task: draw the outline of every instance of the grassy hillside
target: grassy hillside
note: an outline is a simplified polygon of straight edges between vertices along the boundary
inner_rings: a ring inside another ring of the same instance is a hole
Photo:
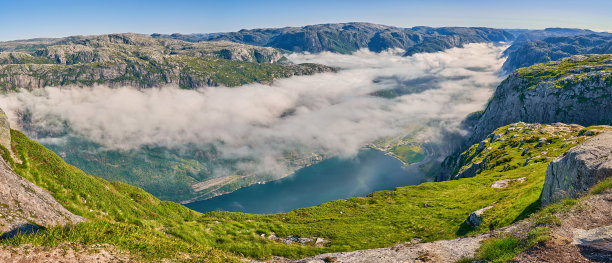
[[[12,239],[2,240],[4,244],[28,243],[52,246],[65,242],[75,242],[87,245],[96,244],[112,244],[149,260],[164,258],[179,260],[187,255],[195,260],[205,260],[213,262],[237,261],[237,257],[229,253],[189,240],[184,239],[174,230],[179,226],[198,225],[201,215],[178,204],[159,200],[141,189],[118,182],[111,183],[102,179],[85,174],[80,170],[65,163],[61,158],[14,129],[11,134],[14,151],[22,163],[16,163],[4,150],[3,158],[9,162],[15,172],[50,192],[58,202],[75,214],[87,217],[89,221],[70,228],[51,228],[34,235],[18,236]]]
[[[22,163],[15,163],[7,153],[3,155],[17,173],[51,192],[58,201],[75,214],[87,217],[90,221],[71,228],[53,228],[34,234],[2,240],[3,244],[25,244],[55,245],[68,241],[86,245],[105,243],[115,245],[147,260],[169,259],[189,261],[231,261],[238,258],[228,251],[244,256],[261,258],[273,255],[296,257],[334,251],[344,251],[387,246],[417,238],[427,241],[452,238],[468,234],[484,232],[507,225],[526,217],[539,208],[539,199],[548,162],[570,148],[596,134],[605,128],[593,127],[585,129],[576,125],[527,125],[520,123],[500,128],[494,132],[501,136],[480,146],[482,150],[476,153],[477,144],[465,153],[471,157],[463,166],[485,161],[488,165],[476,177],[436,183],[426,183],[416,186],[400,187],[393,191],[376,192],[366,197],[334,201],[310,208],[298,209],[288,213],[263,215],[223,212],[215,212],[203,215],[171,202],[160,201],[141,189],[120,183],[113,183],[88,175],[64,162],[56,155],[17,131],[12,131],[13,147]],[[267,238],[273,232],[278,236],[320,237],[331,242],[322,247],[293,244],[289,245]],[[464,222],[470,212],[490,205],[494,207],[483,214],[483,224],[477,229],[473,229]],[[495,189],[489,187],[497,180],[524,178],[524,182],[514,181],[507,188]]]

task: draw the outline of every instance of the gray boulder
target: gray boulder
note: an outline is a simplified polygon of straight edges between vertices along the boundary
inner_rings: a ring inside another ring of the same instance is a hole
[[[471,227],[476,228],[482,223],[482,220],[481,215],[486,211],[494,207],[491,205],[486,207],[485,207],[471,213],[470,214],[466,220],[466,223],[471,226]]]
[[[544,186],[541,197],[542,207],[566,198],[576,198],[582,194],[601,180],[612,175],[612,131],[598,135],[571,149],[551,162],[548,167],[546,173]]]

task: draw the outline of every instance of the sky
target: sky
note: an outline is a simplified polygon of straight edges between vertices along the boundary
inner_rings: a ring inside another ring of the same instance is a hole
[[[510,1],[488,0],[375,0],[310,0],[306,1],[284,0],[259,0],[255,1],[235,0],[212,1],[180,0],[169,1],[149,0],[57,0],[0,0],[0,41],[41,37],[60,37],[74,35],[86,35],[129,32],[142,33],[203,33],[236,31],[242,29],[269,27],[302,26],[311,24],[345,22],[369,22],[402,27],[423,26],[480,26],[500,28],[522,28],[537,29],[551,27],[589,28],[599,31],[612,31],[612,1],[606,0],[516,0]]]

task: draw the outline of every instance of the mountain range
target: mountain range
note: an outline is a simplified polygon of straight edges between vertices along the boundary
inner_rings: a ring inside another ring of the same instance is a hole
[[[406,55],[422,52],[434,52],[470,43],[489,42],[503,42],[512,40],[515,36],[503,30],[486,28],[448,27],[437,28],[425,27],[401,28],[375,24],[354,22],[356,23],[323,24],[300,27],[294,27],[242,30],[236,32],[208,34],[194,34],[190,35],[174,34],[169,35],[153,34],[154,38],[171,38],[194,42],[222,40],[258,46],[272,47],[293,52],[307,52],[316,53],[326,51],[348,54],[364,48],[374,52],[379,52],[391,49],[401,49],[406,50]]]
[[[181,35],[177,34],[168,35],[114,34],[95,36],[77,36],[55,39],[36,39],[4,42],[0,43],[0,86],[6,91],[31,90],[47,86],[82,86],[105,85],[112,87],[128,86],[146,88],[172,85],[188,89],[195,89],[210,86],[235,86],[253,82],[270,83],[275,79],[298,75],[308,75],[323,72],[333,72],[339,69],[319,64],[291,64],[284,56],[283,52],[323,52],[351,53],[365,47],[374,53],[390,49],[403,49],[406,56],[419,52],[436,52],[470,43],[489,42],[514,42],[506,51],[507,59],[502,69],[507,70],[584,53],[606,53],[612,40],[609,34],[577,29],[512,30],[454,27],[435,28],[427,27],[400,28],[366,23],[343,23],[296,27],[244,30],[226,33]],[[142,187],[162,199],[185,202],[206,198],[252,184],[259,181],[267,181],[269,177],[237,177],[207,190],[192,186],[210,179],[211,167],[231,164],[219,159],[214,149],[175,150],[153,147],[124,151],[108,150],[86,139],[68,137],[65,144],[47,144],[50,148],[59,153],[68,161],[95,175],[111,180],[118,180]],[[28,127],[29,135],[37,137],[64,136],[72,134],[70,127],[55,130],[52,134],[35,128],[24,113],[21,119],[21,126]],[[312,163],[321,158],[312,158],[308,155],[291,157],[296,162],[287,164],[296,169]],[[486,134],[500,125],[492,125],[481,133]]]
[[[108,151],[90,141],[72,137],[65,148],[48,149],[21,132],[10,128],[6,114],[0,114],[0,182],[0,232],[0,260],[27,259],[31,246],[41,250],[34,255],[58,261],[75,251],[112,261],[238,262],[267,259],[289,262],[310,256],[314,262],[351,261],[351,255],[370,262],[385,256],[389,261],[490,262],[585,261],[605,262],[610,259],[610,211],[612,196],[612,118],[612,59],[610,34],[575,29],[511,30],[480,28],[440,28],[416,27],[407,29],[364,23],[345,23],[271,29],[257,29],[226,33],[182,35],[117,34],[3,42],[0,46],[0,86],[6,94],[51,86],[132,86],[141,89],[170,85],[188,89],[270,82],[295,75],[332,74],[343,69],[319,64],[293,64],[284,57],[289,52],[332,52],[346,54],[365,48],[375,53],[398,47],[408,56],[423,52],[437,52],[471,43],[512,41],[503,70],[511,71],[497,87],[485,108],[468,116],[462,126],[467,130],[455,152],[440,164],[434,163],[435,181],[378,192],[362,197],[343,199],[279,214],[256,215],[218,211],[202,215],[172,201],[192,200],[216,194],[188,192],[191,185],[208,180],[207,166],[220,162],[214,148],[182,151],[147,147],[130,152]],[[230,191],[256,181],[232,181],[219,191]],[[19,116],[27,134],[29,125],[27,112]],[[54,132],[70,133],[70,127],[64,127]],[[184,183],[174,189],[172,183]]]

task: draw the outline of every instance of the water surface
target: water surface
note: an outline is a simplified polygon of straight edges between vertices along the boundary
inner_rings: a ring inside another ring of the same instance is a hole
[[[367,195],[375,191],[386,190],[391,190],[399,186],[413,185],[421,182],[423,175],[415,165],[404,167],[400,161],[377,150],[362,150],[357,156],[349,159],[332,158],[299,170],[293,174],[282,179],[264,184],[258,184],[243,188],[228,194],[185,205],[192,209],[203,213],[218,210],[262,214],[285,212],[300,208],[313,206],[334,200]]]

